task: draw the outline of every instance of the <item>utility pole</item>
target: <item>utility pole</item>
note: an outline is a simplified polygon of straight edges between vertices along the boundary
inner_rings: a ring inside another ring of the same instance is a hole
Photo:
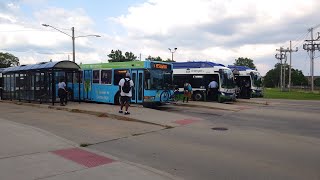
[[[311,84],[311,90],[313,93],[314,89],[314,60],[315,50],[320,50],[320,44],[318,43],[313,43],[320,40],[320,36],[318,31],[318,37],[315,39],[314,40],[313,34],[313,30],[318,27],[320,26],[320,25],[317,26],[309,29],[309,30],[311,33],[311,40],[304,40],[310,43],[308,43],[304,44],[303,47],[304,50],[307,50],[308,53],[310,50],[310,66]]]
[[[286,84],[286,71],[287,57],[286,53],[285,51],[285,55],[284,59],[285,57],[284,62],[283,73],[284,71],[283,76],[283,83],[284,89],[285,91],[287,87]]]
[[[278,51],[280,51],[280,53],[275,55],[275,58],[279,60],[280,62],[280,88],[282,92],[283,90],[283,64],[282,60],[286,58],[285,57],[284,50],[281,46],[280,49],[275,49]]]
[[[292,66],[291,68],[292,64],[292,52],[296,52],[298,51],[298,47],[297,46],[295,50],[292,50],[292,41],[290,41],[290,48],[284,49],[283,48],[283,52],[287,53],[288,52],[290,53],[290,57],[289,68],[289,76],[288,87],[290,92],[291,86],[291,70]],[[285,63],[284,72],[286,71],[287,59],[286,53],[285,55]],[[284,82],[286,82],[285,79],[285,72],[284,75]],[[286,86],[285,84],[284,86]]]
[[[297,52],[298,51],[298,47],[296,47],[296,50],[292,50],[292,41],[290,41],[290,47],[289,51],[290,55],[290,59],[289,72],[289,92],[291,89],[291,76],[292,62],[292,52]]]

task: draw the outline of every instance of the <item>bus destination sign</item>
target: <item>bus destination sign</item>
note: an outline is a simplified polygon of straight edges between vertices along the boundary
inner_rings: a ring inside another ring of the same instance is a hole
[[[156,63],[152,63],[152,68],[157,69],[171,69],[171,65],[165,64]]]

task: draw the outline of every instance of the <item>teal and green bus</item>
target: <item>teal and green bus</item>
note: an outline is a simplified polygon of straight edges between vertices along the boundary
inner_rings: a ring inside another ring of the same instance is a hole
[[[132,90],[132,96],[131,103],[140,103],[147,107],[164,104],[170,101],[172,90],[171,91],[172,83],[172,66],[170,63],[149,61],[131,61],[127,62],[115,62],[107,63],[85,64],[81,64],[80,82],[80,86],[73,86],[74,99],[79,98],[79,91],[80,93],[80,99],[84,101],[102,102],[103,103],[119,104],[120,93],[118,84],[121,79],[124,78],[126,73],[129,72],[134,83],[134,86]]]

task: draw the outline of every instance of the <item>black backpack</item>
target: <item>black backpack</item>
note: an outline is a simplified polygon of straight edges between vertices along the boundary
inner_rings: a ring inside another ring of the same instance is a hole
[[[124,79],[125,81],[123,86],[122,87],[122,91],[125,93],[129,93],[131,89],[130,82],[130,78],[128,81],[125,77]]]

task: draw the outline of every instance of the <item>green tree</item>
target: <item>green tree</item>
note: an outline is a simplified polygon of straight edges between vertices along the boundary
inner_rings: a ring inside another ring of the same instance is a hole
[[[173,61],[171,60],[173,59],[167,58],[168,59],[163,62],[177,62],[173,60]]]
[[[121,50],[117,50],[115,51],[111,50],[111,53],[107,56],[111,59],[108,59],[109,62],[121,62],[132,61],[136,60],[137,57],[131,52],[125,52],[125,55],[123,55]]]
[[[314,85],[318,87],[320,87],[320,78],[316,78],[314,81]]]
[[[292,73],[291,75],[292,83],[293,86],[308,85],[308,81],[306,77],[304,75],[302,71],[297,69],[291,69]],[[289,78],[287,74],[286,79],[287,80]]]
[[[235,59],[235,61],[234,65],[241,66],[246,66],[252,69],[256,69],[256,66],[254,64],[252,59],[240,57],[237,59]]]
[[[4,53],[0,52],[0,68],[4,68],[12,66],[17,66],[21,63],[19,63],[19,58],[18,58],[15,56],[9,53]]]
[[[157,56],[159,57],[153,57],[149,55],[146,59],[146,60],[155,61],[163,61],[161,57]]]
[[[137,59],[137,55],[136,57],[132,52],[126,52],[125,55],[125,60],[128,61],[133,61]]]
[[[265,87],[277,87],[280,83],[280,78],[281,70],[280,65],[281,64],[277,63],[274,68],[275,69],[272,69],[267,72],[263,82]],[[301,70],[295,69],[291,69],[291,82],[293,86],[307,85],[308,83],[307,79],[306,79]],[[286,80],[286,84],[288,84],[289,78],[288,70],[287,69],[285,80]]]
[[[272,87],[272,88],[277,86],[279,83],[279,78],[277,78],[281,76],[278,74],[280,74],[276,69],[272,69],[268,71],[265,76],[263,82],[265,87]]]

